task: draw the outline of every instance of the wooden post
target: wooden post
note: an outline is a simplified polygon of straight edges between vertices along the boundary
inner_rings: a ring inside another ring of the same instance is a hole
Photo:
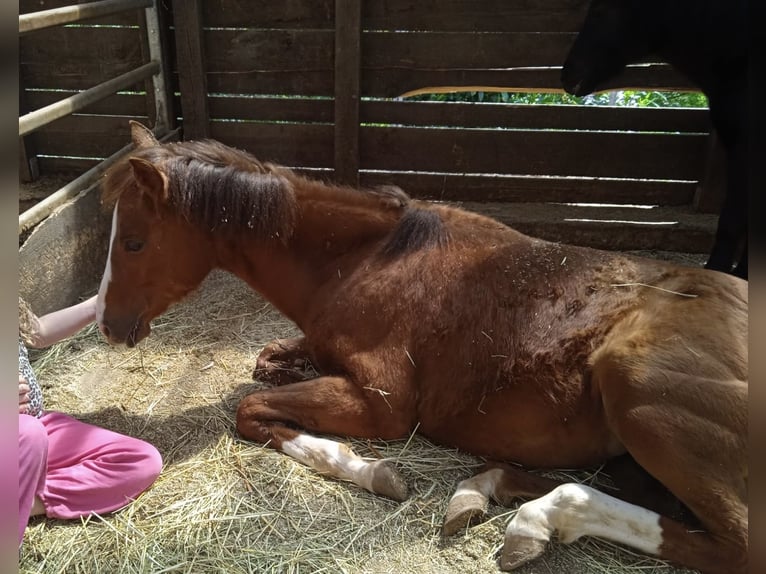
[[[357,187],[359,181],[359,114],[360,82],[361,4],[358,0],[335,0],[335,94],[334,165],[336,182]]]
[[[183,140],[200,139],[209,137],[209,117],[204,52],[202,37],[202,25],[201,0],[173,0],[176,52],[179,77],[179,87],[181,98],[181,112],[183,120]]]
[[[176,118],[174,102],[174,91],[171,84],[171,72],[169,55],[168,24],[168,9],[162,1],[156,3],[154,10],[156,15],[157,41],[154,46],[159,47],[159,55],[161,74],[146,80],[144,84],[145,86],[149,126],[154,129],[156,134],[162,134],[176,128]],[[142,56],[144,63],[152,60],[154,50],[151,45],[152,40],[147,17],[147,10],[142,10],[137,13]],[[158,77],[162,87],[161,106],[157,106],[155,90],[155,83]],[[163,117],[158,118],[158,109]]]
[[[36,155],[32,141],[33,135],[30,135],[19,138],[19,179],[23,182],[29,182],[34,181],[39,178],[39,169]],[[20,78],[19,87],[19,115],[26,113],[27,109],[25,103],[24,88],[22,84],[23,79]]]
[[[724,150],[715,131],[712,131],[709,137],[709,146],[705,166],[704,174],[695,192],[694,205],[695,210],[702,213],[719,213],[726,193],[727,182],[726,171],[726,159]]]

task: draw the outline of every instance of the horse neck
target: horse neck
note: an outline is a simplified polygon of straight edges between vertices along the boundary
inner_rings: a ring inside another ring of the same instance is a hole
[[[317,182],[295,187],[297,209],[294,227],[290,235],[265,239],[255,239],[244,234],[240,240],[222,239],[218,242],[219,266],[237,275],[267,299],[286,316],[300,326],[317,297],[330,284],[338,284],[344,280],[366,255],[376,249],[398,221],[401,210],[385,206],[385,199],[364,195],[355,190],[327,187]]]

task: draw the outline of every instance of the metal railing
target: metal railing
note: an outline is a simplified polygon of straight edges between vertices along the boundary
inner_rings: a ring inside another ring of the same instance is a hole
[[[167,97],[165,89],[165,72],[162,65],[161,31],[156,0],[105,0],[86,4],[75,5],[19,15],[19,34],[22,35],[54,26],[74,23],[89,19],[141,8],[145,9],[148,44],[150,61],[142,66],[64,99],[19,117],[19,136],[23,136],[146,79],[152,78],[156,120],[153,130],[158,139],[165,136],[170,126]],[[57,208],[81,192],[92,187],[108,168],[131,151],[133,146],[128,145],[19,215],[19,234],[45,219]]]

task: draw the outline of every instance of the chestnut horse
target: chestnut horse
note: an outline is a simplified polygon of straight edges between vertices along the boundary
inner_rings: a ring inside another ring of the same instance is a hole
[[[452,534],[482,516],[490,499],[508,505],[514,497],[537,498],[523,504],[508,525],[499,565],[508,571],[540,555],[554,531],[566,543],[586,534],[603,537],[708,573],[745,572],[747,565],[747,445],[748,313],[747,282],[731,275],[530,238],[492,219],[451,207],[412,200],[397,188],[363,191],[316,182],[211,140],[159,144],[145,127],[133,123],[134,154],[111,170],[104,183],[103,202],[114,206],[109,255],[98,298],[98,323],[110,343],[134,345],[150,333],[150,321],[197,287],[213,268],[225,269],[246,281],[302,330],[303,337],[270,343],[258,358],[257,369],[277,384],[244,397],[237,410],[237,429],[244,438],[276,448],[320,472],[396,500],[408,497],[407,484],[388,460],[364,460],[344,444],[307,433],[390,440],[407,438],[414,430],[434,441],[491,460],[480,474],[462,481],[447,507],[443,531]],[[505,463],[552,468],[589,467],[626,452],[685,504],[702,526],[694,531],[669,518],[579,484],[554,482]],[[298,367],[309,362],[319,375],[304,375]]]

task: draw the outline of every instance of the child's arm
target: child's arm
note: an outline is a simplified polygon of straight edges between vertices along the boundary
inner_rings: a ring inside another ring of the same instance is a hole
[[[69,307],[49,313],[38,318],[38,330],[34,339],[34,347],[39,348],[50,346],[75,333],[94,321],[96,317],[96,294],[87,300]]]

